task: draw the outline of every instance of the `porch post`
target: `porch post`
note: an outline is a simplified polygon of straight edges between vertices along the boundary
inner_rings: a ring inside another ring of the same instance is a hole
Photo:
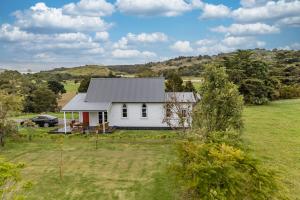
[[[71,116],[72,114],[72,120],[74,120],[74,113],[72,111]]]
[[[67,133],[67,129],[66,116],[66,112],[64,112],[64,129],[65,135]]]
[[[105,133],[105,121],[104,112],[102,112],[102,121],[103,129],[103,133]]]

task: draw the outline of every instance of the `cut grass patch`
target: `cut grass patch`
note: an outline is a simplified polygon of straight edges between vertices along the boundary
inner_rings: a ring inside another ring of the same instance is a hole
[[[104,135],[99,137],[99,142],[98,149],[95,149],[95,136],[72,136],[64,138],[63,143],[63,180],[59,179],[59,165],[60,157],[59,144],[57,139],[50,139],[58,136],[35,138],[29,143],[25,138],[18,142],[9,142],[7,146],[2,150],[2,154],[8,159],[13,162],[22,162],[26,165],[23,171],[23,175],[24,179],[32,181],[34,185],[32,189],[28,194],[28,199],[137,199],[167,199],[171,199],[175,193],[167,190],[171,190],[171,183],[165,170],[172,159],[174,159],[174,151],[173,147],[174,139],[170,138],[162,139],[159,137],[166,134],[175,135],[175,133],[168,131],[127,131],[116,132],[117,137],[111,138],[112,135]],[[150,136],[154,133],[153,137]]]
[[[286,100],[273,102],[268,105],[260,106],[252,106],[246,107],[244,114],[245,124],[245,131],[243,136],[256,156],[261,159],[266,166],[274,169],[279,172],[280,178],[286,187],[291,199],[299,199],[300,195],[300,99],[293,100]]]

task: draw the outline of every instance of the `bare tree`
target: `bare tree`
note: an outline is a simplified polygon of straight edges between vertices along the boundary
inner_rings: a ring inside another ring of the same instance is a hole
[[[164,106],[165,113],[163,121],[165,123],[171,128],[176,130],[177,129],[183,130],[184,135],[186,131],[186,130],[192,127],[192,111],[194,102],[184,99],[183,94],[182,94],[175,92],[169,92],[168,94],[167,92],[166,100]]]

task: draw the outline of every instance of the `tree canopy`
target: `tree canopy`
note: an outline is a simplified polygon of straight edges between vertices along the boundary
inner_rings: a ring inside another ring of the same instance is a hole
[[[224,131],[232,129],[240,130],[243,126],[242,119],[243,101],[243,97],[239,94],[237,86],[234,83],[230,82],[224,68],[220,67],[213,66],[209,66],[205,69],[204,76],[204,81],[200,88],[200,92],[201,100],[198,104],[195,110],[193,119],[195,126],[205,130],[206,132],[219,131]]]

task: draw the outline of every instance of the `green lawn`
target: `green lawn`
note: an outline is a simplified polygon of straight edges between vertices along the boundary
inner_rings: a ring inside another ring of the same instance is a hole
[[[77,92],[78,88],[80,84],[80,82],[76,83],[75,84],[74,80],[66,80],[68,81],[64,82],[64,86],[67,93],[70,92]]]
[[[265,106],[255,106],[247,107],[244,113],[245,127],[244,137],[257,157],[263,160],[264,164],[278,171],[281,179],[284,183],[292,199],[300,199],[300,99],[295,100],[287,100],[274,102]]]
[[[168,177],[167,168],[168,164],[174,157],[174,152],[173,145],[175,138],[175,133],[168,131],[117,131],[112,135],[100,137],[99,148],[95,149],[95,143],[96,137],[73,136],[65,138],[63,144],[63,180],[59,179],[59,165],[60,161],[59,140],[48,137],[38,138],[34,138],[32,142],[28,142],[26,138],[22,138],[23,142],[10,142],[1,153],[8,159],[13,162],[23,162],[27,165],[23,171],[24,179],[32,181],[34,185],[32,189],[27,195],[28,199],[138,199],[174,199],[175,193],[172,188],[172,180]],[[40,135],[44,133],[39,132]]]
[[[171,131],[118,131],[110,135],[100,136],[99,148],[95,150],[95,136],[69,136],[64,139],[63,146],[63,179],[59,180],[59,163],[60,159],[59,142],[45,133],[47,129],[40,128],[36,130],[37,135],[46,137],[36,137],[30,143],[25,137],[18,142],[9,141],[5,148],[0,153],[12,162],[24,162],[26,166],[23,171],[23,179],[32,181],[34,185],[28,195],[28,199],[144,199],[174,199],[176,195],[176,190],[171,177],[167,172],[169,164],[175,157],[174,144],[177,140],[176,134]],[[247,106],[244,113],[245,129],[243,136],[255,156],[262,161],[264,165],[278,171],[280,178],[283,182],[291,199],[299,199],[300,195],[300,99],[296,100],[277,101],[265,106]],[[20,129],[23,134],[25,129]]]

